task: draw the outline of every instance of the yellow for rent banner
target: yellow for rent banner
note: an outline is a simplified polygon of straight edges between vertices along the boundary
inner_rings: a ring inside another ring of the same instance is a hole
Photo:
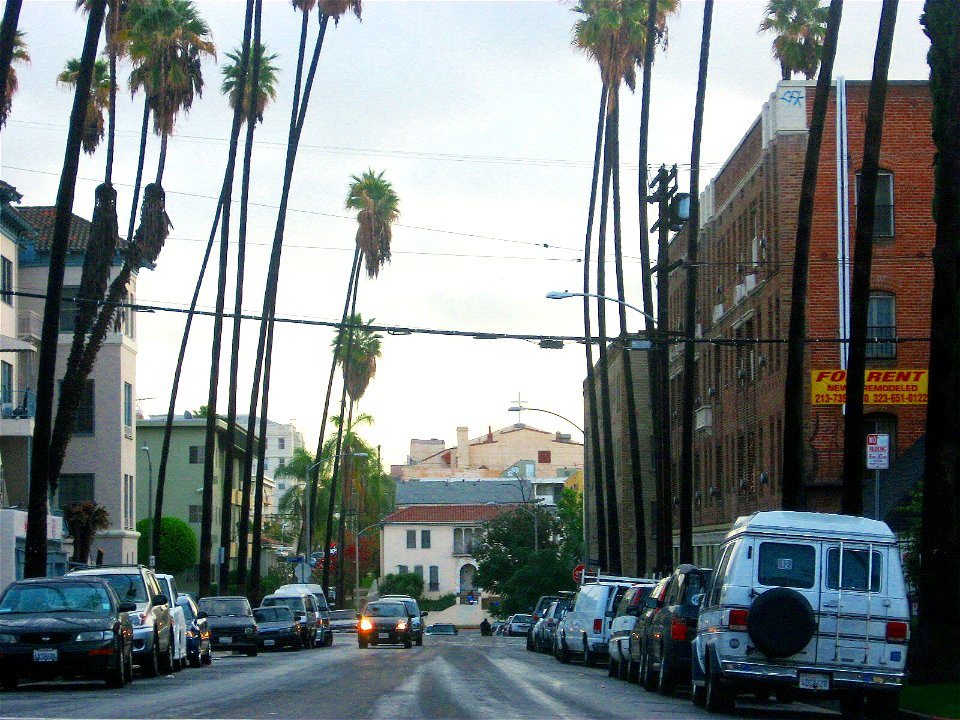
[[[884,370],[865,370],[864,405],[926,405],[928,396],[928,371],[924,369],[884,369]],[[838,369],[832,370],[811,370],[811,400],[813,405],[841,405],[846,403],[846,371]]]

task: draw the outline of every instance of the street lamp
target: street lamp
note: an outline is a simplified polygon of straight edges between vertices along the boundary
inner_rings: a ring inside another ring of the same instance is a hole
[[[355,598],[356,608],[359,613],[360,607],[360,585],[359,562],[359,541],[361,534],[373,528],[381,526],[379,521],[356,532],[354,540],[355,550],[355,579],[356,585]]]
[[[551,299],[564,299],[574,297],[590,297],[615,302],[633,310],[639,313],[656,325],[658,322],[656,318],[637,307],[626,302],[610,296],[588,293],[565,291],[551,291],[546,294],[546,298]]]
[[[306,550],[304,558],[304,569],[301,570],[301,582],[307,582],[308,572],[305,568],[309,566],[309,560],[312,559],[312,527],[310,491],[310,473],[325,462],[340,457],[368,457],[367,453],[360,452],[356,453],[344,453],[333,455],[323,458],[306,469],[305,478],[304,500],[306,508]]]
[[[514,412],[533,411],[547,413],[559,418],[571,424],[583,435],[585,430],[571,420],[555,412],[539,408],[527,407],[523,407],[519,405],[508,407],[508,412]]]
[[[148,554],[152,551],[153,545],[152,541],[153,529],[153,495],[152,464],[149,447],[145,441],[140,450],[146,453],[148,465],[148,491],[147,514],[148,523],[147,528],[147,544]],[[155,567],[155,557],[150,553],[148,561],[148,566]]]

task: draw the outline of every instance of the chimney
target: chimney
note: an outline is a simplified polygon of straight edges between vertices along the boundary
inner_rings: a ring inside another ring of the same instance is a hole
[[[470,459],[469,454],[468,427],[460,425],[457,429],[457,451],[456,458],[457,462],[456,466],[461,469],[468,468]]]
[[[493,442],[492,426],[488,426],[488,431],[487,442]]]

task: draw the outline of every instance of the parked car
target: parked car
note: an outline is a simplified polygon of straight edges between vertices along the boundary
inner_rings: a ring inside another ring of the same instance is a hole
[[[109,687],[120,687],[133,679],[133,626],[128,615],[136,611],[136,603],[121,600],[106,581],[96,578],[35,578],[15,582],[8,586],[0,599],[0,686],[8,690],[15,689],[22,679],[52,679],[58,677],[90,677],[103,679]]]
[[[302,646],[306,648],[316,647],[319,629],[317,608],[314,597],[311,593],[291,594],[274,594],[264,597],[261,603],[261,607],[270,607],[281,606],[289,608],[299,623],[299,629]]]
[[[258,630],[249,601],[244,596],[213,596],[202,598],[198,604],[199,610],[207,613],[207,620],[211,635],[211,645],[213,649],[232,650],[243,652],[250,656],[257,656],[259,647]]]
[[[560,662],[568,663],[573,655],[580,655],[586,665],[605,660],[608,650],[613,611],[626,591],[641,580],[637,578],[598,576],[580,587],[558,627],[554,654]]]
[[[429,626],[425,629],[425,633],[429,635],[446,635],[451,636],[459,634],[456,625],[445,623],[436,623]]]
[[[640,618],[641,604],[650,593],[656,583],[652,580],[641,582],[633,585],[624,593],[614,610],[609,643],[608,676],[626,679],[629,666],[630,650],[630,638]]]
[[[404,595],[385,595],[380,598],[382,600],[392,600],[401,602],[405,607],[410,618],[410,624],[413,642],[419,646],[423,644],[423,636],[424,624],[423,620],[429,613],[425,611],[421,611],[417,602],[414,598]]]
[[[207,619],[207,613],[199,609],[191,596],[184,594],[179,594],[175,603],[182,609],[187,625],[187,656],[189,664],[195,668],[205,665],[210,665],[212,661],[211,648],[211,637]]]
[[[535,624],[532,630],[534,648],[537,652],[552,653],[556,627],[560,616],[569,605],[569,598],[561,598],[550,603],[540,618]]]
[[[401,644],[406,648],[411,648],[413,644],[411,621],[408,610],[402,602],[389,600],[379,600],[368,604],[362,613],[358,625],[358,644],[360,649],[366,649],[369,645],[392,644]]]
[[[712,570],[685,564],[675,569],[663,582],[663,586],[656,595],[652,594],[645,599],[645,611],[640,624],[636,645],[638,681],[648,690],[655,690],[664,695],[672,695],[678,682],[688,683],[690,675],[690,650],[699,612],[699,602],[705,582]]]
[[[277,605],[270,607],[261,607],[254,609],[254,618],[258,627],[258,636],[261,648],[268,649],[280,649],[288,646],[300,651],[304,646],[301,631],[301,625],[289,607]]]
[[[358,616],[357,611],[350,609],[343,609],[339,610],[331,610],[329,614],[330,630],[335,633],[344,632],[350,632],[355,633],[357,628]]]
[[[536,625],[543,616],[549,605],[562,597],[559,595],[544,595],[539,598],[532,611],[532,617],[530,630],[527,635],[527,650],[531,651],[536,650],[533,632]]]
[[[527,636],[532,626],[532,614],[517,613],[509,619],[507,632],[508,636]]]
[[[172,669],[177,672],[188,665],[187,657],[186,641],[187,624],[183,610],[176,602],[179,595],[174,577],[169,574],[155,573],[161,589],[169,600],[171,619],[171,624],[174,641],[174,648]]]
[[[491,625],[491,635],[502,635],[504,629],[506,625],[505,621],[501,621],[497,620],[499,621],[494,621]]]
[[[284,584],[277,589],[275,594],[299,593],[306,592],[312,594],[316,603],[316,612],[318,616],[319,623],[317,627],[317,644],[323,647],[333,646],[333,633],[330,625],[332,608],[324,594],[322,585],[311,583]]]
[[[121,602],[136,602],[136,611],[129,615],[134,628],[133,649],[133,663],[139,666],[144,676],[154,677],[161,673],[167,674],[172,671],[175,646],[170,609],[170,599],[163,592],[153,571],[144,565],[102,566],[71,571],[64,577],[83,578],[101,578],[111,584]]]
[[[731,710],[739,693],[836,696],[844,717],[889,718],[896,714],[905,673],[909,635],[909,606],[896,538],[885,523],[864,518],[820,513],[770,511],[739,518],[722,543],[719,562],[706,587],[693,643],[692,699],[713,712]]]

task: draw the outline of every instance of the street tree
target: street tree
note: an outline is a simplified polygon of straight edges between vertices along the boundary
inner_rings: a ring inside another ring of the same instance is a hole
[[[808,81],[815,76],[822,57],[827,30],[828,8],[822,5],[822,0],[769,0],[766,9],[766,15],[759,28],[760,32],[773,31],[775,35],[772,45],[774,57],[779,61],[783,80],[790,80],[794,74],[802,73]]]
[[[109,107],[110,101],[110,78],[108,61],[103,59],[96,59],[94,67],[92,86],[87,108],[82,143],[83,150],[88,154],[94,154],[103,137],[105,128],[104,113]],[[68,88],[75,89],[80,67],[80,61],[77,57],[68,60],[63,71],[56,76],[58,83]]]
[[[147,539],[150,534],[160,538],[159,553],[155,555],[157,571],[176,575],[196,565],[198,559],[196,535],[191,527],[181,519],[173,517],[163,517],[159,525],[154,525],[152,532],[148,532],[150,519],[140,520],[137,524],[137,529],[140,534],[138,542],[138,562],[146,564],[152,552]]]
[[[109,513],[105,507],[92,501],[83,501],[67,506],[64,510],[64,521],[74,542],[74,552],[70,561],[85,564],[89,562],[93,539],[98,531],[107,529],[110,525]]]
[[[12,107],[12,100],[19,87],[19,83],[14,62],[21,64],[30,63],[30,58],[24,38],[25,32],[17,30],[14,35],[12,50],[11,61],[7,67],[4,88],[4,95],[0,104],[0,129],[5,125]]]

